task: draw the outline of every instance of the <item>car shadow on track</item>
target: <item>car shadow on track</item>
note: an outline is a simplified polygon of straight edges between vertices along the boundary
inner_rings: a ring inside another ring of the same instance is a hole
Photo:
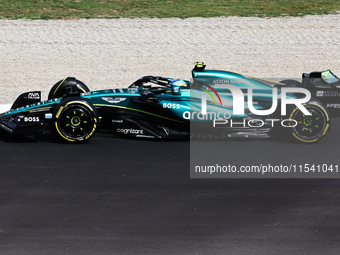
[[[0,141],[7,143],[36,143],[40,142],[55,143],[66,143],[60,139],[60,138],[53,134],[48,133],[44,134],[34,135],[17,135],[9,133],[8,132],[4,130],[0,130]]]
[[[62,144],[69,144],[71,143],[62,139],[56,134],[48,130],[45,134],[29,135],[15,135],[7,132],[7,131],[0,129],[0,141],[7,143],[36,143],[40,142]],[[272,133],[273,137],[269,138],[222,138],[200,137],[196,137],[188,139],[172,139],[166,140],[168,142],[175,141],[173,142],[183,141],[181,142],[200,141],[227,141],[225,142],[232,141],[244,142],[269,141],[274,143],[283,144],[311,144],[309,143],[303,143],[293,138],[288,135],[279,132],[275,133]],[[136,140],[159,141],[165,141],[166,139],[144,138],[124,137],[115,135],[110,133],[106,133],[96,132],[95,136],[106,139],[132,140]],[[81,144],[89,142],[87,139],[86,141],[76,144]],[[316,145],[319,141],[315,143]]]
[[[9,133],[8,132],[4,130],[0,130],[0,140],[7,143],[36,143],[37,141],[31,137],[30,136],[26,136],[16,135]]]

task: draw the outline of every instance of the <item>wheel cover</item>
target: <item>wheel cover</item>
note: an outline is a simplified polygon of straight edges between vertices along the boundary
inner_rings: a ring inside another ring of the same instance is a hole
[[[82,138],[86,136],[92,132],[93,128],[93,120],[91,114],[88,109],[79,105],[77,105],[72,107],[66,108],[60,115],[58,124],[60,132],[66,137],[70,139],[77,139]]]
[[[323,110],[318,107],[311,105],[310,105],[305,108],[312,114],[310,115],[305,115],[302,111],[298,110],[294,113],[293,114],[292,119],[296,120],[297,125],[293,128],[293,132],[297,137],[302,139],[305,140],[311,140],[316,139],[322,135],[325,129],[327,121],[326,116]]]

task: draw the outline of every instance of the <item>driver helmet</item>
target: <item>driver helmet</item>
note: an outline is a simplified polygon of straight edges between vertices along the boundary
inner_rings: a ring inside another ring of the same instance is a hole
[[[185,86],[186,88],[187,84],[184,80],[180,79],[175,79],[171,81],[170,84],[170,85],[179,86]]]
[[[169,85],[166,91],[167,92],[172,92],[173,85],[174,86],[187,87],[187,83],[183,80],[181,79],[173,79],[170,83],[170,87]]]

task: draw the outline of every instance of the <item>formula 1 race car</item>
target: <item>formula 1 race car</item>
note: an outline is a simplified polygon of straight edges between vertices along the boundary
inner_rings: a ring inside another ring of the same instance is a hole
[[[330,126],[330,119],[328,110],[319,100],[302,96],[302,88],[291,88],[287,90],[284,84],[277,83],[226,71],[205,70],[205,64],[197,62],[192,72],[193,80],[189,81],[155,76],[146,76],[139,79],[126,88],[110,89],[90,92],[89,88],[83,83],[75,78],[69,77],[56,83],[51,89],[47,101],[41,101],[41,91],[32,91],[20,95],[14,103],[9,111],[0,114],[0,127],[10,133],[21,135],[28,135],[51,131],[59,135],[63,140],[71,142],[81,142],[89,140],[96,131],[107,132],[126,137],[143,138],[174,139],[187,139],[193,136],[210,137],[242,137],[267,138],[286,133],[296,140],[304,142],[316,142],[322,138],[328,133]]]

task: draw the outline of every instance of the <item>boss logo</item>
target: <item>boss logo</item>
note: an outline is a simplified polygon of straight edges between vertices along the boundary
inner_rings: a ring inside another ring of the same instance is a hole
[[[24,122],[39,122],[40,120],[40,118],[38,117],[24,117]]]
[[[34,93],[29,93],[27,97],[29,99],[36,99],[40,100],[40,94],[36,92]]]
[[[180,105],[178,104],[168,103],[164,103],[163,102],[162,107],[165,108],[180,109]]]

